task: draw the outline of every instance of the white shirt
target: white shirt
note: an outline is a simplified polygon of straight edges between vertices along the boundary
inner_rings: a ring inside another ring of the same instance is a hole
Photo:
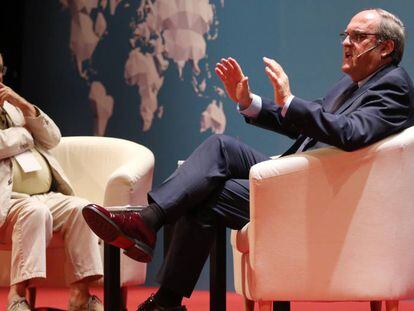
[[[239,112],[243,115],[252,118],[256,118],[259,114],[262,108],[262,101],[261,97],[255,94],[252,94],[252,101],[249,107],[245,109],[241,109],[239,104],[237,108]],[[283,117],[285,116],[290,105],[294,97],[293,95],[290,95],[287,101],[283,107],[281,113]]]

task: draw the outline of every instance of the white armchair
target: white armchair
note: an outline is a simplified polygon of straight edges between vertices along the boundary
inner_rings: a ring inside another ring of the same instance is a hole
[[[398,300],[414,297],[414,206],[414,126],[398,134],[358,151],[344,152],[332,147],[267,161],[253,166],[250,172],[250,221],[242,230],[232,232],[232,244],[233,248],[236,291],[247,299],[259,302],[259,310],[271,310],[271,301],[379,301],[371,303],[372,308],[381,309],[380,301],[386,301],[387,310],[398,310]],[[246,303],[248,309],[254,305]]]
[[[64,170],[74,188],[76,195],[87,199],[91,202],[105,206],[126,205],[141,205],[147,203],[146,193],[151,189],[154,164],[154,157],[151,151],[145,147],[136,143],[122,139],[103,137],[80,137],[63,137],[60,143],[52,152]],[[61,264],[64,260],[65,255],[63,247],[63,239],[59,234],[55,234],[47,250],[47,278],[31,285],[38,286],[66,286]],[[127,285],[144,284],[146,275],[146,264],[136,262],[122,254],[121,259],[121,285],[124,289]],[[9,286],[10,264],[10,253],[11,245],[0,245],[0,262],[2,267],[0,271],[0,286]]]

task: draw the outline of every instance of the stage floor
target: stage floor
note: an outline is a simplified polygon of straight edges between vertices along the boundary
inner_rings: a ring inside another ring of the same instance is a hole
[[[291,311],[369,311],[369,302],[340,302],[331,303],[292,302]],[[62,309],[66,309],[67,305],[68,290],[63,288],[61,289],[39,289],[37,300],[36,307],[43,307],[47,306]],[[156,288],[140,287],[130,287],[128,293],[128,310],[136,310],[137,305],[146,299],[151,293],[156,291]],[[189,311],[209,311],[209,295],[207,291],[196,291],[190,299],[184,301]],[[243,310],[242,303],[242,298],[238,295],[234,293],[227,293],[227,311],[239,311]],[[401,301],[399,311],[414,311],[414,301]],[[7,288],[0,288],[0,310],[5,310],[7,294]],[[94,289],[94,294],[101,298],[103,297],[103,291],[100,289]],[[385,305],[382,309],[385,310]]]

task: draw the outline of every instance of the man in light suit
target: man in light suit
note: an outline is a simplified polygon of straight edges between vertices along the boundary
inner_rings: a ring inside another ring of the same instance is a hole
[[[274,88],[274,102],[253,94],[250,90],[248,81],[236,60],[232,58],[222,59],[215,71],[223,83],[230,98],[239,105],[239,110],[248,123],[286,135],[297,140],[285,155],[325,146],[335,146],[348,152],[361,148],[414,125],[414,88],[411,80],[405,70],[398,66],[403,54],[405,37],[403,24],[395,15],[380,9],[373,9],[360,12],[354,16],[342,34],[343,56],[342,71],[347,75],[333,87],[322,100],[308,101],[292,95],[288,78],[283,69],[275,60],[264,58],[265,71]],[[211,248],[217,219],[221,218],[229,228],[240,229],[249,221],[249,190],[248,177],[250,166],[270,158],[235,139],[224,135],[214,135],[201,144],[177,170],[161,185],[148,194],[150,205],[140,212],[126,212],[122,214],[114,214],[96,205],[90,205],[84,208],[84,215],[92,230],[107,242],[124,249],[126,254],[140,261],[147,261],[151,259],[157,231],[163,224],[177,222],[169,251],[159,274],[160,289],[140,306],[138,310],[186,310],[181,304],[183,296],[190,296]]]
[[[0,53],[0,199],[0,243],[12,244],[10,287],[7,311],[26,311],[31,310],[25,298],[27,287],[33,279],[46,277],[46,248],[54,232],[59,231],[63,234],[68,262],[63,263],[70,286],[69,310],[103,310],[101,301],[89,293],[89,283],[100,278],[103,272],[97,237],[90,230],[81,215],[81,207],[88,203],[85,199],[74,197],[72,188],[61,167],[48,151],[59,143],[61,136],[59,129],[51,119],[38,108],[34,106],[3,83],[3,75],[5,71],[2,57]]]

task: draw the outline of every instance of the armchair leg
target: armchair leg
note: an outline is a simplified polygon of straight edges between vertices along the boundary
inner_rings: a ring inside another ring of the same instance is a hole
[[[247,299],[249,298],[244,297],[244,311],[254,311],[254,306],[255,302],[251,300]]]
[[[29,287],[28,290],[28,301],[31,308],[31,309],[35,309],[36,299],[36,288],[34,287]]]
[[[272,302],[270,301],[260,301],[258,302],[259,306],[259,311],[272,311]]]
[[[386,301],[386,311],[398,311],[399,302],[398,300],[395,300],[391,301]]]
[[[127,302],[128,290],[126,286],[122,287],[121,288],[121,305],[122,309],[120,310],[124,311],[127,311]]]
[[[370,301],[370,310],[373,311],[381,311],[382,305],[382,301]]]
[[[276,311],[290,311],[290,301],[274,301],[273,304],[273,310]]]

